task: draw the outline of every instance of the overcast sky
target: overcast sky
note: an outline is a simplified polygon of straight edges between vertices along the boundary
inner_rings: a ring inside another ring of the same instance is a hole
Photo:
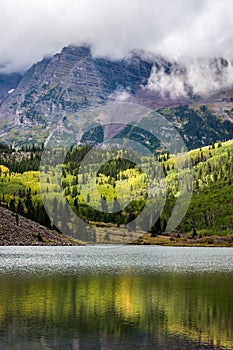
[[[0,64],[2,72],[18,71],[27,69],[32,63],[41,59],[45,55],[53,54],[60,51],[62,47],[71,43],[76,44],[86,43],[91,45],[94,54],[119,58],[123,56],[132,49],[142,49],[174,59],[184,61],[199,57],[216,56],[233,57],[233,0],[94,0],[0,0],[0,31],[1,35],[0,52]]]

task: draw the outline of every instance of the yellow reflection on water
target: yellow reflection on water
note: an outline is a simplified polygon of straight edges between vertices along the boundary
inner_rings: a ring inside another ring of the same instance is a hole
[[[9,337],[9,332],[19,335],[23,326],[25,337],[35,336],[35,329],[39,340],[41,335],[49,337],[54,336],[59,337],[63,331],[73,337],[78,335],[95,333],[101,336],[110,334],[116,337],[129,334],[148,334],[162,336],[175,336],[186,337],[192,341],[208,342],[214,345],[223,346],[229,349],[233,349],[233,279],[228,276],[214,274],[205,276],[189,275],[135,275],[125,274],[127,275],[103,276],[79,276],[24,278],[1,278],[0,291],[0,329],[2,337]]]

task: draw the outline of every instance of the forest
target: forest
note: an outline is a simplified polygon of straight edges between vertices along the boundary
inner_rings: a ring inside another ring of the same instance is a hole
[[[145,157],[138,162],[129,160],[129,155],[124,154],[124,151],[116,149],[113,157],[108,161],[103,160],[109,158],[109,150],[96,151],[89,146],[72,147],[67,153],[63,150],[48,150],[51,164],[41,165],[41,157],[44,151],[44,146],[39,147],[34,145],[15,150],[11,147],[0,144],[0,205],[48,227],[52,227],[61,231],[73,229],[69,208],[86,222],[98,226],[102,224],[117,227],[131,223],[128,227],[128,231],[144,230],[145,216],[147,223],[153,223],[149,230],[152,237],[161,234],[166,234],[166,226],[177,198],[179,190],[177,166],[180,156],[167,153],[155,154],[153,160]],[[233,140],[222,143],[218,142],[206,147],[196,149],[188,152],[193,172],[192,188],[186,189],[193,192],[190,204],[186,213],[176,230],[192,236],[233,235]],[[135,220],[149,202],[155,203],[155,209],[145,214],[143,222]],[[89,237],[83,237],[83,240],[91,240],[95,242],[96,238],[94,232],[88,232]],[[44,205],[45,200],[49,203],[53,217],[47,214]],[[90,153],[88,160],[80,174],[80,167],[84,158]],[[148,188],[156,189],[153,202]],[[102,166],[97,171],[99,158],[103,159]],[[149,170],[147,175],[143,170],[146,166]],[[64,159],[63,164],[59,163],[59,159]],[[64,215],[67,219],[63,222]]]

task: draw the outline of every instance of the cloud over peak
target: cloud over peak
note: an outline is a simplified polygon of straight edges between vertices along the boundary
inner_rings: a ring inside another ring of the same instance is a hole
[[[0,70],[7,72],[27,69],[34,62],[38,61],[45,55],[60,51],[62,47],[70,43],[78,45],[83,43],[91,45],[94,54],[100,56],[108,56],[114,58],[121,58],[134,49],[150,51],[156,55],[161,55],[167,58],[188,62],[190,58],[211,57],[225,57],[232,58],[232,42],[233,36],[232,25],[233,21],[232,0],[226,0],[162,0],[126,0],[18,0],[0,0],[0,29],[1,33],[0,58]]]
[[[205,58],[195,59],[193,58],[186,64],[180,66],[175,63],[171,66],[168,73],[163,66],[159,67],[154,66],[146,88],[161,94],[164,97],[175,99],[179,97],[186,97],[191,93],[194,95],[207,96],[219,90],[229,87],[233,85],[233,61],[222,58],[213,59]]]

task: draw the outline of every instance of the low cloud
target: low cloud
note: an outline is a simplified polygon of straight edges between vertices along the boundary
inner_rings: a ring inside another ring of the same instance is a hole
[[[215,92],[233,85],[233,64],[231,60],[220,58],[216,59],[201,59],[191,60],[185,65],[177,66],[177,63],[172,65],[169,74],[163,66],[159,68],[153,67],[148,83],[146,88],[161,94],[161,96],[173,99],[180,97],[186,97],[190,94],[202,96],[208,96]]]
[[[111,100],[113,100],[117,102],[123,102],[131,100],[132,96],[129,90],[128,92],[127,90],[118,88],[115,92],[110,95],[109,98]]]
[[[168,97],[174,99],[178,97],[185,96],[187,96],[187,91],[185,87],[186,79],[186,78],[185,74],[176,69],[171,69],[171,72],[168,74],[163,66],[159,70],[154,67],[153,66],[152,70],[146,89],[148,89],[156,92],[161,94],[162,97]]]
[[[165,92],[167,88],[173,95],[186,93],[186,78],[196,93],[206,90],[205,85],[210,85],[211,90],[215,88],[216,78],[206,63],[207,58],[226,57],[230,62],[233,58],[233,52],[232,48],[233,36],[232,25],[233,21],[232,0],[226,0],[145,0],[55,0],[0,0],[0,30],[1,34],[0,57],[0,72],[24,71],[34,63],[40,60],[46,55],[52,55],[59,51],[65,46],[71,43],[76,45],[87,44],[91,46],[92,52],[95,56],[103,56],[118,59],[123,57],[133,50],[143,50],[155,56],[160,56],[178,63],[186,68],[186,73],[175,71],[168,77],[161,71],[156,79],[158,83]],[[217,87],[223,86],[225,77],[228,84],[232,84],[232,78],[225,75],[222,80],[217,79]],[[203,82],[203,72],[207,71],[208,81]],[[226,74],[231,73],[231,65],[225,70]],[[203,62],[200,67],[196,66],[198,62]]]

